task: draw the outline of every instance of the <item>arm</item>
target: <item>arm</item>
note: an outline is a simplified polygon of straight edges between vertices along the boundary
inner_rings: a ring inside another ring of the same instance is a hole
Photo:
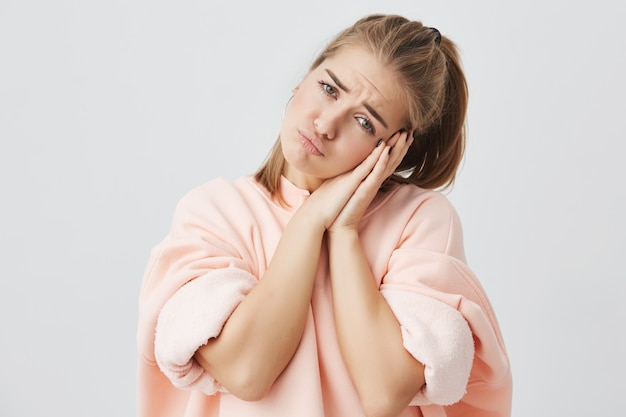
[[[395,416],[405,408],[424,384],[424,367],[404,348],[400,326],[389,306],[378,290],[361,246],[358,235],[355,231],[341,230],[332,233],[329,238],[330,266],[332,281],[333,302],[335,309],[335,318],[340,346],[348,369],[367,415],[378,416]]]
[[[358,227],[361,217],[375,196],[382,182],[393,172],[404,156],[412,141],[412,135],[405,133],[396,136],[391,153],[383,151],[373,169],[356,190],[331,227],[328,234],[329,258],[335,318],[340,346],[347,367],[367,415],[386,416],[395,416],[405,408],[424,384],[424,367],[404,349],[400,326],[389,306],[377,288],[358,236]]]
[[[233,312],[217,338],[212,339],[197,351],[195,357],[202,367],[234,395],[245,400],[256,400],[263,397],[291,359],[297,347],[304,329],[315,274],[317,267],[324,228],[315,224],[309,215],[309,210],[299,210],[287,226],[264,276]]]

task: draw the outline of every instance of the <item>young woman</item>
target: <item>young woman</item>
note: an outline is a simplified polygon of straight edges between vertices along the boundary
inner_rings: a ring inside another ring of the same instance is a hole
[[[279,137],[267,161],[255,175],[230,183],[220,178],[199,187],[180,200],[169,235],[153,250],[140,295],[138,402],[140,416],[240,417],[463,416],[509,416],[512,387],[508,360],[494,313],[483,290],[465,262],[461,230],[457,215],[445,196],[434,190],[451,184],[463,154],[467,88],[454,44],[436,30],[399,16],[375,15],[363,18],[337,36],[317,58],[288,103]]]

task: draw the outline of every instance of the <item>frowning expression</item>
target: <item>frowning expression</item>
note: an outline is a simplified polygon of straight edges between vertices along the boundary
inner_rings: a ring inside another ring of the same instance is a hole
[[[301,188],[315,189],[324,180],[353,169],[372,151],[380,139],[386,140],[404,126],[406,110],[401,89],[392,70],[381,63],[366,49],[355,46],[344,46],[335,54],[309,73],[294,90],[294,95],[286,111],[281,130],[281,143],[286,162],[286,177]]]

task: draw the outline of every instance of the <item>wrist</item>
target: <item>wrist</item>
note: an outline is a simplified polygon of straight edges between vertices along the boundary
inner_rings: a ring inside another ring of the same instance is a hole
[[[359,240],[358,231],[358,225],[350,226],[352,225],[343,225],[341,226],[333,226],[328,229],[327,234],[329,239],[336,240],[348,241],[353,240]]]
[[[326,232],[327,227],[324,222],[320,215],[314,210],[308,207],[306,203],[298,209],[288,224],[295,225],[301,229],[308,229],[314,233],[322,235]]]

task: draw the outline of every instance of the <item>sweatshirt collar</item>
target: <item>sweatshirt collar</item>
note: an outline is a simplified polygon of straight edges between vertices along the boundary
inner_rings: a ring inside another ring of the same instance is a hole
[[[287,179],[285,176],[281,176],[281,192],[284,199],[292,209],[298,208],[310,195],[309,191],[298,187]]]

